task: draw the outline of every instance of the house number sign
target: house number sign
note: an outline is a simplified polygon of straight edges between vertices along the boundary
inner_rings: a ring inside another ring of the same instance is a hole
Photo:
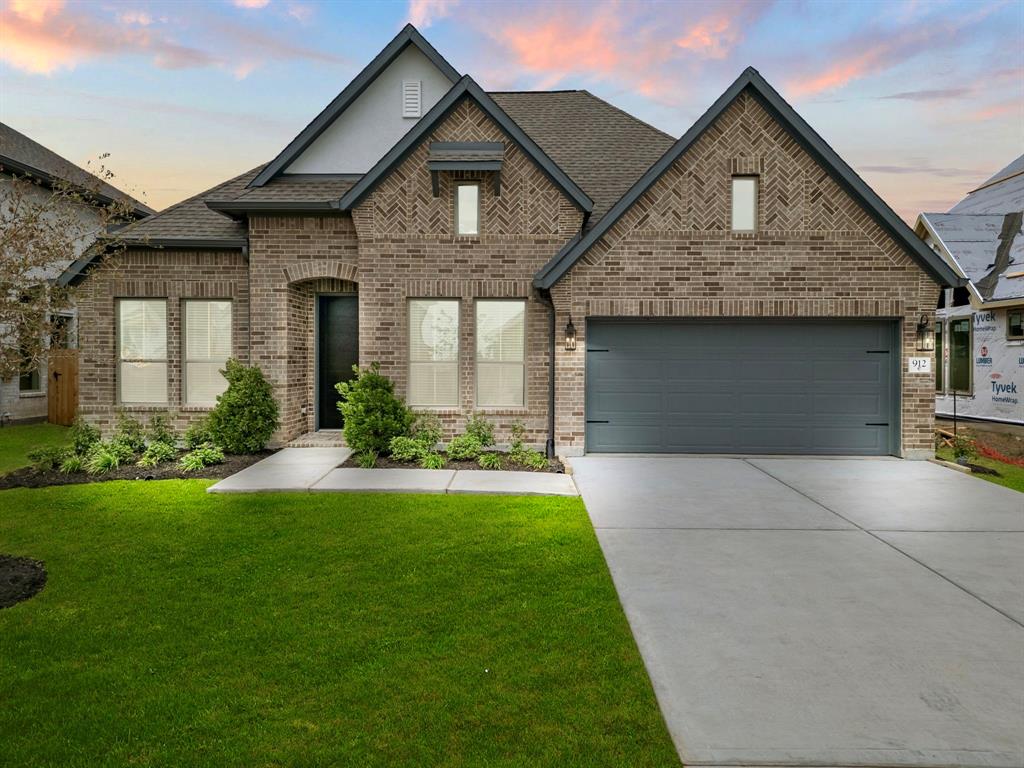
[[[910,357],[908,360],[908,373],[930,373],[932,370],[931,361],[931,357]]]

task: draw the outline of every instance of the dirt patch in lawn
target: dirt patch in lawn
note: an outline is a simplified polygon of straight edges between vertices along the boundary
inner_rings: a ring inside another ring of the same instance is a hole
[[[44,588],[47,578],[46,570],[43,563],[29,558],[0,554],[0,610],[32,597]]]
[[[275,451],[264,451],[256,454],[238,455],[228,455],[223,463],[210,466],[195,472],[187,472],[179,468],[177,462],[170,462],[150,468],[144,468],[129,464],[100,475],[91,475],[84,473],[65,474],[57,470],[38,472],[31,468],[25,468],[0,476],[0,490],[22,487],[32,488],[59,485],[68,485],[117,480],[209,479],[223,479],[271,455]]]
[[[548,462],[548,467],[544,469],[538,469],[510,462],[503,454],[502,459],[502,471],[518,471],[564,473],[564,467],[561,462],[556,459]],[[375,468],[389,468],[416,469],[420,468],[417,462],[401,462],[388,457],[378,457]],[[447,460],[444,469],[455,470],[479,470],[483,469],[476,460]],[[344,468],[361,468],[354,453],[340,466]]]

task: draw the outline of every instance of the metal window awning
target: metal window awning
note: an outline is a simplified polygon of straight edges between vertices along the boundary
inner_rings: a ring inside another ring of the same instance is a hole
[[[504,144],[500,142],[433,142],[429,144],[428,167],[431,174],[433,197],[439,196],[439,173],[445,171],[472,171],[493,173],[494,196],[500,196],[501,176],[504,154]]]

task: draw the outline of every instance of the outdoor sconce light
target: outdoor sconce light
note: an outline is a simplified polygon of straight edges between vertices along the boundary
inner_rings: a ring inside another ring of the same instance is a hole
[[[927,352],[935,351],[935,338],[929,324],[928,317],[922,314],[917,325],[917,329],[916,338],[918,351]]]
[[[576,348],[576,330],[572,322],[571,315],[565,328],[565,351],[574,351]]]

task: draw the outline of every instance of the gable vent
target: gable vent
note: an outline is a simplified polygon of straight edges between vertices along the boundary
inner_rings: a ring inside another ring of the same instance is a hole
[[[422,81],[416,80],[405,80],[402,84],[402,116],[405,118],[418,118],[422,116]]]

